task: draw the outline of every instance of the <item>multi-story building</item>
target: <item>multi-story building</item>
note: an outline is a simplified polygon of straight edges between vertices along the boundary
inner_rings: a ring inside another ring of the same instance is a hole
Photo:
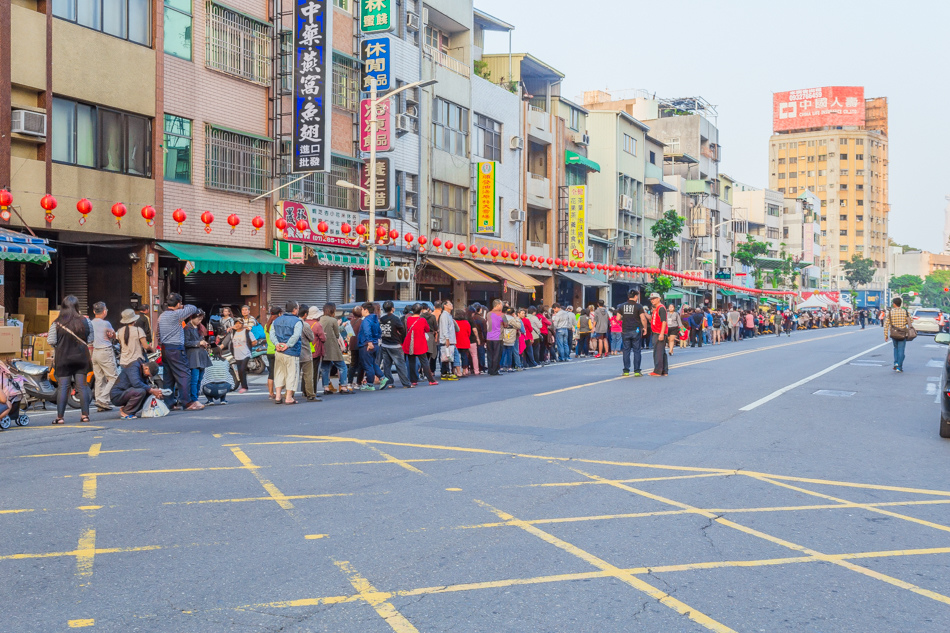
[[[769,187],[791,197],[806,189],[815,193],[821,201],[820,218],[827,268],[840,284],[845,282],[843,264],[856,255],[872,260],[876,269],[875,279],[867,288],[883,290],[886,286],[888,251],[888,134],[886,98],[865,99],[862,87],[823,87],[775,94],[773,128],[775,132],[769,141]]]
[[[768,243],[767,258],[777,258],[782,250],[782,216],[785,200],[781,192],[765,189],[756,188],[737,182],[734,185],[732,210],[734,217],[743,219],[747,225],[747,229],[744,234],[735,235],[736,244],[746,241],[746,235],[754,236],[757,241]]]
[[[811,192],[806,190],[793,198],[785,198],[782,216],[782,249],[799,266],[800,274],[795,283],[802,289],[815,289],[820,287],[820,282],[824,255],[822,245],[820,223],[818,219],[818,211],[820,207],[820,199]]]

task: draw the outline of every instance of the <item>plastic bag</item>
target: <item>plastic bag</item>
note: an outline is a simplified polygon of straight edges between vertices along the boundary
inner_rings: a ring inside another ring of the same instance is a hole
[[[169,414],[169,409],[161,399],[153,395],[149,395],[147,399],[146,403],[141,412],[140,417],[145,418],[154,418],[163,417]]]

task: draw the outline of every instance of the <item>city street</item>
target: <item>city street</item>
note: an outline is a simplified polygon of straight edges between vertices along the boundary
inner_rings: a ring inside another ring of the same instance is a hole
[[[261,388],[200,412],[128,422],[100,413],[85,427],[72,411],[65,427],[50,426],[51,414],[35,413],[30,426],[1,432],[0,563],[0,631],[53,633],[73,628],[121,632],[575,632],[582,631],[929,632],[950,630],[950,444],[938,437],[937,386],[946,349],[924,335],[908,345],[905,374],[895,374],[880,327],[819,330],[675,352],[669,377],[620,378],[621,359],[586,360],[496,377],[475,377],[418,389],[326,397],[322,403],[286,408],[269,403]]]

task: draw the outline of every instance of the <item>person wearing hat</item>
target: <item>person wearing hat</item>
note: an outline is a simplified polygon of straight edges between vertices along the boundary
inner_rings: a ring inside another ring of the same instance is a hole
[[[655,292],[650,294],[649,298],[653,309],[651,317],[651,329],[653,333],[653,345],[654,367],[651,376],[664,376],[668,375],[668,363],[665,340],[668,333],[667,311],[662,302],[661,296]]]
[[[163,397],[161,390],[153,386],[150,379],[158,375],[159,369],[155,362],[146,362],[141,359],[137,359],[123,369],[110,392],[110,400],[113,405],[120,407],[120,414],[122,419],[133,419],[142,407],[148,395],[152,395],[160,399]]]
[[[140,317],[133,309],[125,309],[121,314],[120,322],[121,326],[116,334],[116,338],[119,342],[121,349],[119,364],[124,371],[133,361],[141,359],[145,361],[148,348],[147,334],[137,323]]]

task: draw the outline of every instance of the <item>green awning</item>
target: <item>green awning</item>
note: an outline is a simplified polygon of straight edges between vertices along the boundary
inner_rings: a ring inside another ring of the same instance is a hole
[[[684,295],[679,292],[671,291],[664,294],[664,300],[679,300],[683,299]]]
[[[285,262],[268,251],[242,248],[231,248],[194,244],[158,242],[158,246],[166,250],[179,259],[187,262],[194,267],[188,272],[223,273],[237,274],[242,273],[285,274]]]
[[[600,172],[600,168],[599,164],[581,155],[565,149],[565,163],[568,165],[580,165],[586,167],[589,171]]]
[[[318,249],[314,249],[314,254],[318,261],[322,265],[347,267],[352,268],[366,268],[368,263],[368,258],[366,253],[361,251],[345,252],[342,250]],[[376,257],[376,269],[387,269],[390,265],[390,260],[377,254]]]
[[[48,263],[52,260],[48,254],[10,253],[12,252],[0,252],[0,261],[26,262],[29,263]]]
[[[721,294],[725,296],[734,296],[737,294],[733,291],[728,289],[722,289],[718,292]]]

